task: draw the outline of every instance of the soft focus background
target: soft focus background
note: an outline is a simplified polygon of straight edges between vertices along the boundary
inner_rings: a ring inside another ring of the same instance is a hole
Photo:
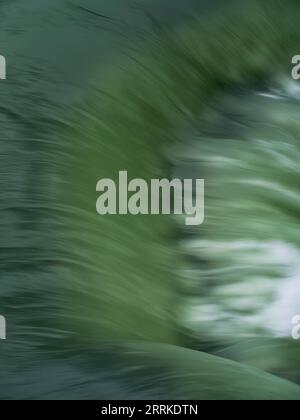
[[[246,1],[242,8],[236,1],[164,0],[73,0],[12,0],[0,2],[0,53],[7,58],[7,80],[1,81],[0,204],[0,314],[7,318],[7,341],[0,341],[0,398],[5,399],[42,399],[46,398],[105,399],[171,398],[176,399],[219,399],[300,398],[300,342],[291,339],[292,318],[300,313],[299,174],[299,112],[300,84],[291,80],[291,57],[300,53],[300,8],[295,1]],[[196,229],[187,228],[180,218],[153,216],[121,216],[98,218],[95,209],[97,180],[103,177],[116,178],[119,170],[129,170],[130,177],[151,178],[180,176],[206,179],[206,222]]]

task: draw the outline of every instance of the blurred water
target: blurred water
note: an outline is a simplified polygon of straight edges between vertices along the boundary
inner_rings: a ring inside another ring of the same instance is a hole
[[[129,392],[105,372],[101,363],[84,351],[85,355],[79,363],[99,370],[94,374],[90,374],[74,364],[78,356],[68,353],[68,341],[73,339],[72,333],[53,326],[53,314],[42,308],[55,308],[58,319],[62,315],[55,306],[54,297],[57,293],[58,280],[53,274],[53,266],[59,265],[61,257],[55,251],[58,240],[53,224],[52,210],[55,206],[55,179],[57,168],[52,152],[54,143],[58,155],[60,151],[59,140],[55,140],[55,133],[61,130],[65,120],[74,110],[82,95],[96,83],[105,89],[107,81],[120,66],[126,68],[126,60],[131,61],[130,56],[151,34],[161,30],[160,25],[178,25],[196,9],[211,6],[213,2],[159,0],[129,1],[117,0],[111,1],[13,0],[1,2],[0,52],[7,58],[7,80],[0,84],[1,101],[0,170],[1,210],[0,233],[0,310],[7,318],[7,341],[1,343],[1,377],[0,396],[6,398],[30,398],[72,396],[87,398],[108,397],[115,393],[121,398],[128,398]],[[68,339],[60,342],[60,348],[67,361],[62,360],[56,341],[66,335]],[[90,381],[85,391],[85,381]]]
[[[190,137],[190,141],[176,151],[175,174],[181,176],[204,177],[206,181],[206,223],[198,229],[184,229],[181,245],[188,262],[183,275],[189,285],[191,294],[185,319],[202,339],[221,337],[227,340],[235,340],[239,337],[290,337],[292,318],[300,312],[300,280],[299,203],[299,142],[300,128],[299,124],[300,98],[297,84],[286,80],[282,86],[272,90],[240,91],[230,94],[209,108]]]
[[[95,82],[105,88],[107,81],[114,78],[114,69],[125,66],[132,52],[138,50],[151,33],[161,30],[161,25],[176,26],[197,10],[211,10],[225,2],[156,0],[132,1],[107,1],[16,0],[1,3],[2,20],[1,24],[0,47],[8,62],[8,80],[0,84],[2,99],[1,109],[0,178],[1,199],[0,246],[0,271],[1,277],[0,310],[8,318],[8,339],[1,347],[1,396],[12,398],[17,395],[26,398],[100,398],[108,398],[116,395],[120,398],[160,397],[161,393],[161,374],[165,370],[171,379],[174,372],[155,359],[151,368],[157,384],[150,392],[127,379],[129,369],[116,350],[85,346],[74,349],[78,336],[66,322],[66,331],[53,322],[53,312],[61,319],[77,309],[69,308],[64,314],[62,291],[72,295],[78,284],[71,291],[54,273],[53,267],[59,267],[64,274],[68,272],[70,261],[57,254],[56,249],[64,244],[53,223],[51,210],[57,205],[54,198],[58,165],[50,149],[54,143],[58,158],[62,152],[60,135],[57,140],[53,134],[65,128],[65,117],[72,114],[84,91],[92,90]],[[287,337],[289,316],[298,309],[299,250],[297,223],[298,210],[297,171],[299,158],[297,117],[299,110],[298,98],[292,98],[290,85],[288,91],[232,92],[204,114],[194,132],[183,133],[184,148],[169,152],[168,157],[181,175],[190,174],[208,178],[207,223],[198,231],[181,231],[180,251],[188,258],[185,269],[180,273],[186,295],[186,327],[193,331],[199,342],[216,341],[221,348],[228,341],[239,341],[240,337]],[[182,397],[184,392],[170,386],[168,395]],[[89,296],[92,312],[98,313],[97,301],[93,307],[93,296]],[[280,355],[275,371],[284,364]],[[236,357],[236,351],[229,351],[226,357]],[[83,293],[79,295],[78,304],[84,303]],[[283,371],[282,376],[299,378]],[[241,182],[246,178],[252,182]]]

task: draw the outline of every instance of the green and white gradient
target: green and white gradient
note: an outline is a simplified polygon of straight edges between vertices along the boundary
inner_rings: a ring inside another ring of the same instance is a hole
[[[298,226],[299,206],[299,87],[290,81],[291,57],[300,51],[300,8],[296,1],[248,1],[239,5],[233,2],[180,19],[167,26],[154,20],[141,39],[127,33],[126,52],[105,66],[104,76],[96,59],[84,79],[90,82],[72,89],[70,80],[61,81],[68,86],[64,99],[60,98],[60,89],[51,79],[47,88],[45,74],[32,66],[30,76],[43,79],[34,92],[32,83],[19,92],[17,84],[6,85],[4,92],[9,100],[3,111],[4,140],[1,144],[3,216],[1,223],[1,290],[0,311],[7,319],[7,339],[1,346],[1,371],[0,394],[1,398],[187,399],[300,399],[299,343],[290,339],[292,317],[300,311],[300,279]],[[119,170],[128,170],[129,176],[147,180],[186,173],[206,180],[206,223],[198,228],[185,227],[180,218],[164,216],[99,216],[96,212],[96,183],[101,178],[117,179]]]

